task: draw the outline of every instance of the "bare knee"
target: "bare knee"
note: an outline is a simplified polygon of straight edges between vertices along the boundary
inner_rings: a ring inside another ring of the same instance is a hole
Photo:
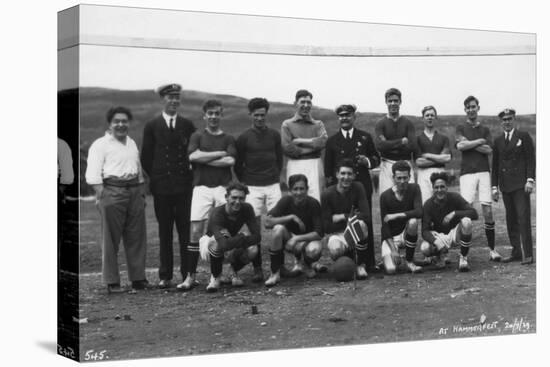
[[[204,222],[202,221],[193,221],[195,222],[191,222],[190,235],[190,242],[198,242],[202,236],[203,234],[204,226]]]
[[[309,259],[313,261],[317,261],[321,257],[322,249],[322,245],[320,241],[312,241],[306,246],[305,251],[305,256]]]
[[[327,247],[329,254],[329,255],[333,261],[340,257],[344,255],[345,251],[345,249],[343,245],[339,239],[331,237],[328,242]]]
[[[417,218],[410,218],[407,222],[407,233],[410,234],[416,234],[417,232],[418,226],[418,222]]]
[[[432,245],[428,242],[426,241],[424,241],[421,243],[420,250],[425,256],[431,256],[432,254]]]
[[[259,253],[259,250],[257,245],[255,245],[248,247],[246,250],[248,260],[251,261],[257,257]]]
[[[462,231],[466,234],[470,234],[472,230],[472,222],[470,218],[466,217],[465,217],[461,219],[461,225]]]

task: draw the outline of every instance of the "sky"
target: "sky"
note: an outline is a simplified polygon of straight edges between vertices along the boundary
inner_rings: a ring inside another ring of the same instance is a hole
[[[82,6],[81,10],[80,39],[80,85],[124,89],[152,89],[164,83],[179,82],[186,89],[240,96],[246,98],[261,96],[273,101],[291,103],[296,90],[304,88],[314,93],[314,104],[330,109],[342,103],[354,103],[361,112],[385,112],[384,91],[391,87],[399,88],[403,94],[402,114],[418,115],[425,105],[436,105],[440,114],[463,114],[463,99],[472,93],[480,100],[481,114],[495,115],[504,108],[513,106],[520,114],[535,113],[536,74],[535,69],[535,35],[526,33],[498,32],[375,24],[219,14],[114,7]],[[66,48],[61,54],[74,53],[74,49]],[[514,55],[486,56],[500,53],[514,53]],[[417,56],[434,54],[447,56]]]

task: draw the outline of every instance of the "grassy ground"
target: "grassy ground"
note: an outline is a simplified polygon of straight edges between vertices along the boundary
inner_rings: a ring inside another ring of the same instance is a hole
[[[243,270],[244,288],[223,287],[217,294],[207,294],[204,290],[209,274],[206,264],[199,262],[198,277],[202,285],[188,293],[152,289],[133,294],[107,295],[100,278],[101,257],[98,213],[92,203],[81,203],[81,235],[80,318],[86,318],[88,322],[81,325],[81,350],[84,359],[87,350],[104,351],[104,358],[116,359],[311,347],[475,336],[531,333],[536,331],[535,265],[523,266],[518,263],[500,264],[487,261],[488,251],[481,221],[476,221],[473,243],[469,257],[472,269],[469,273],[457,273],[458,249],[451,249],[451,264],[444,270],[427,269],[423,274],[410,275],[402,272],[394,276],[371,275],[367,280],[358,282],[356,291],[351,283],[337,283],[328,273],[310,281],[304,278],[284,279],[280,286],[270,289],[250,282],[252,271],[248,266]],[[158,264],[158,237],[151,199],[147,200],[148,245],[147,258],[148,278],[154,285],[158,279],[156,271]],[[510,252],[505,226],[504,209],[501,201],[494,206],[497,231],[497,248],[504,256]],[[379,242],[379,216],[376,198],[374,210],[376,244]],[[268,253],[264,251],[264,271],[268,275],[269,263]],[[121,250],[121,270],[125,270],[123,254]],[[257,306],[258,314],[252,314],[252,305]],[[330,264],[325,254],[321,261]],[[175,269],[175,281],[181,279]],[[533,215],[536,206],[533,198]]]

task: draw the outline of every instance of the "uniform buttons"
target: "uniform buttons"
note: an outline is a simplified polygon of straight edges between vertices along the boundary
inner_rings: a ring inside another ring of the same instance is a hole
[[[170,155],[166,154],[166,158],[170,157],[168,156]]]

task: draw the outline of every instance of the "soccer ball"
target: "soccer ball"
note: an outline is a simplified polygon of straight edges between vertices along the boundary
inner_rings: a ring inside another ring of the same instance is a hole
[[[335,279],[340,282],[345,282],[353,280],[354,275],[356,267],[355,262],[350,258],[346,256],[340,256],[334,263],[332,267],[332,272]]]

